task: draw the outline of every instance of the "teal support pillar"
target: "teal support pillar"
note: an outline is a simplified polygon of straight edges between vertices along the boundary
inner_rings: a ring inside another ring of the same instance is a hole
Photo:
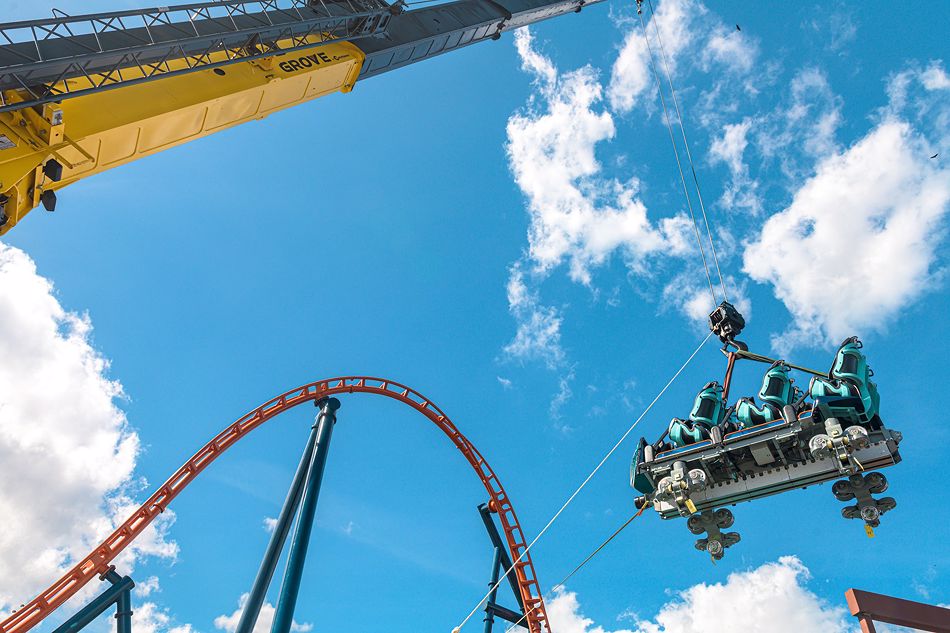
[[[308,470],[288,558],[271,632],[272,633],[290,633],[306,556],[314,521],[316,507],[333,429],[340,403],[336,398],[323,398],[315,404],[321,409],[315,421],[316,445]]]

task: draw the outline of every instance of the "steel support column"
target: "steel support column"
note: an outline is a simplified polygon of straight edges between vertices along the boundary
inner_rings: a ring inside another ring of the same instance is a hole
[[[290,633],[303,570],[315,516],[315,512],[333,428],[340,403],[336,398],[323,398],[314,403],[321,409],[315,421],[316,445],[309,466],[291,546],[273,623],[270,633]]]
[[[524,628],[528,628],[524,605],[514,573],[513,565],[492,517],[492,512],[488,504],[480,504],[478,508],[493,546],[493,558],[490,584],[491,592],[487,598],[485,609],[486,615],[484,620],[485,624],[484,633],[492,633],[496,616],[511,623]],[[496,603],[500,576],[504,570],[520,609],[520,613],[504,607]]]
[[[132,615],[131,600],[130,590],[126,589],[120,593],[116,606],[116,629],[117,633],[131,633],[132,627],[132,623],[131,619]]]
[[[97,618],[115,603],[117,607],[116,618],[118,622],[118,633],[131,633],[131,590],[134,586],[133,580],[128,576],[121,577],[112,566],[106,573],[100,576],[100,580],[112,582],[111,586],[54,631],[53,633],[71,633],[81,630]],[[127,628],[122,628],[124,623]]]
[[[317,438],[317,425],[313,426],[307,443],[263,558],[237,627],[236,633],[252,633],[258,618],[280,556],[289,533],[291,524],[299,506]]]
[[[487,599],[484,633],[492,633],[494,621],[494,614],[491,607],[496,601],[498,587],[497,587],[501,563],[501,550],[497,545],[494,549],[491,578],[489,585],[491,591]]]

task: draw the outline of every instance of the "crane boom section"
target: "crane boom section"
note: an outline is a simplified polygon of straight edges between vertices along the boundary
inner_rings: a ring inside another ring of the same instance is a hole
[[[380,0],[222,0],[167,7],[78,16],[55,15],[52,19],[0,24],[0,61],[0,236],[7,232],[35,207],[56,208],[56,191],[80,179],[212,133],[333,92],[349,92],[356,82],[483,41],[496,40],[505,31],[579,10],[600,0],[455,0],[412,10]]]
[[[80,179],[175,146],[333,92],[352,90],[365,57],[361,50],[349,42],[333,42],[286,55],[169,77],[160,81],[131,85],[115,90],[96,92],[55,104],[44,104],[38,113],[34,107],[0,113],[0,146],[8,146],[0,152],[0,190],[7,199],[3,206],[8,221],[0,230],[2,235],[39,204],[45,191],[54,191]],[[84,77],[65,80],[75,92],[91,80]],[[51,157],[62,167],[62,173],[50,175],[46,166]],[[185,59],[167,62],[171,68],[186,65]],[[126,76],[142,71],[134,67],[123,71]],[[19,96],[11,90],[5,97],[15,99]],[[224,57],[225,52],[211,54]]]

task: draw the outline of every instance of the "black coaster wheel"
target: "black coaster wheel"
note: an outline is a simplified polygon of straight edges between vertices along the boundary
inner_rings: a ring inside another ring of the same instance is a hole
[[[855,497],[851,484],[848,480],[841,480],[832,485],[832,492],[837,500],[844,502],[853,500]]]
[[[889,485],[885,475],[879,472],[873,472],[865,475],[865,481],[870,493],[875,494],[879,494],[884,492],[888,489]]]

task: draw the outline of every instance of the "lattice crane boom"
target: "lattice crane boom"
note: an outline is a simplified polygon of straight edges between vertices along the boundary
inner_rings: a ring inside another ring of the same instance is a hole
[[[380,0],[228,0],[68,17],[58,11],[52,18],[0,24],[0,236],[13,227],[30,211],[41,204],[50,211],[56,208],[56,192],[72,182],[209,134],[335,92],[350,92],[358,81],[482,41],[499,38],[504,31],[579,10],[597,0],[457,0],[414,10]]]

